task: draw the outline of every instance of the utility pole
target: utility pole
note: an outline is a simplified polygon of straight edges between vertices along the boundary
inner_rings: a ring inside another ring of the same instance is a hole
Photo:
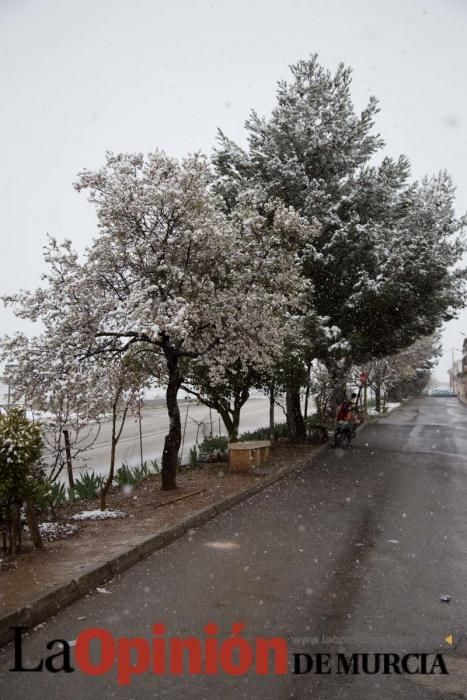
[[[183,454],[185,438],[187,422],[189,409],[189,403],[187,402],[186,414],[185,417],[183,433],[181,446],[181,450],[179,458],[180,462],[180,466],[181,466],[183,458]]]
[[[139,432],[140,454],[140,460],[141,470],[143,467],[143,453],[142,434],[141,413],[141,399],[139,399],[138,402],[138,412],[139,428]]]

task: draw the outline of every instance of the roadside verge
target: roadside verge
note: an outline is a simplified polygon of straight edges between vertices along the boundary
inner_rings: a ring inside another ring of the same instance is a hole
[[[52,585],[45,585],[43,592],[33,594],[21,605],[13,605],[0,613],[0,647],[13,639],[12,627],[23,626],[29,630],[40,624],[64,608],[126,570],[138,562],[182,537],[187,533],[241,503],[292,473],[307,467],[329,447],[329,442],[308,450],[301,458],[281,467],[247,487],[219,498],[199,509],[190,512],[167,527],[156,528],[148,534],[136,535],[120,547],[118,552],[103,552],[99,560],[82,569],[78,573],[69,571],[59,582]],[[358,433],[375,420],[384,419],[385,416],[369,417],[358,429]],[[395,407],[388,415],[400,407]],[[7,596],[3,593],[4,601]]]
[[[324,452],[328,447],[327,443],[314,449],[302,460],[283,467],[244,489],[220,499],[190,514],[169,527],[162,528],[149,535],[134,538],[122,551],[83,570],[76,576],[69,577],[53,587],[47,587],[44,593],[33,598],[23,605],[0,614],[0,647],[13,639],[14,634],[11,627],[23,626],[30,630],[59,611],[148,556],[177,540],[189,532],[251,497],[294,472],[311,465],[312,460]]]

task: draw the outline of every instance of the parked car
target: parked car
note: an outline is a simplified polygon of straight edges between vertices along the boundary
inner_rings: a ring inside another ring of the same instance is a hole
[[[457,393],[447,388],[437,388],[429,390],[429,395],[435,397],[456,397]]]

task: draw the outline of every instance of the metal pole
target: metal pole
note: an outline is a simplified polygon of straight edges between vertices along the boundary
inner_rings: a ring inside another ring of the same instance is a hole
[[[180,458],[180,465],[181,463],[183,458],[183,454],[185,437],[187,421],[189,409],[189,404],[187,404],[187,406],[184,424],[184,428],[183,432],[181,449]]]
[[[139,427],[139,431],[140,453],[140,460],[141,468],[143,468],[143,453],[142,438],[142,434],[141,413],[141,400],[139,400],[138,403],[138,409]]]
[[[212,437],[212,412],[211,408],[209,408],[210,424],[210,437]]]

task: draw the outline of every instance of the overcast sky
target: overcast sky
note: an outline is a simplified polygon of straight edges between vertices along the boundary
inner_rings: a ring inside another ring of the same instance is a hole
[[[80,251],[90,242],[96,231],[94,214],[84,195],[77,194],[71,186],[79,169],[100,167],[106,151],[147,151],[158,147],[177,157],[196,150],[211,151],[218,127],[239,142],[246,140],[242,125],[251,108],[267,114],[273,105],[276,81],[288,77],[288,65],[317,51],[321,62],[333,71],[341,60],[354,68],[353,97],[359,109],[373,93],[382,107],[376,126],[385,139],[388,155],[408,154],[416,179],[446,167],[457,186],[457,213],[467,211],[467,0],[209,0],[0,0],[0,132],[1,146],[0,193],[2,269],[1,293],[38,286],[43,265],[41,256],[47,233],[72,239]],[[444,356],[436,374],[444,380],[452,348],[461,348],[463,339],[459,331],[467,333],[467,312],[444,330]],[[0,334],[26,328],[9,311],[0,310]]]

